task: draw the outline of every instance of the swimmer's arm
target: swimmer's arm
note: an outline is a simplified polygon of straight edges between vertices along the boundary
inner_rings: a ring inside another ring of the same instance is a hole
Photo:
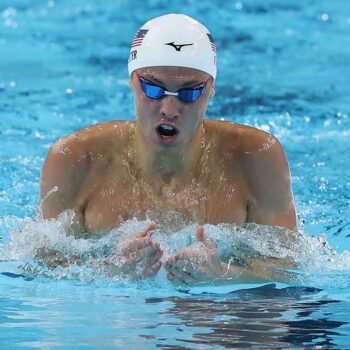
[[[73,264],[81,264],[83,261],[82,257],[76,255],[72,255],[68,256],[59,251],[55,249],[39,248],[36,252],[34,259],[35,260],[40,263],[51,269],[59,267],[67,267]]]
[[[258,151],[250,157],[246,163],[246,175],[249,185],[251,193],[251,197],[247,199],[247,222],[254,222],[258,224],[265,225],[284,227],[295,232],[297,231],[296,213],[291,185],[291,178],[289,165],[282,147],[278,140],[270,136],[270,140],[271,144],[265,149]]]
[[[37,211],[39,217],[46,219],[57,218],[63,212],[68,209],[73,210],[75,214],[72,224],[67,229],[69,233],[79,234],[85,231],[84,226],[84,220],[83,209],[76,200],[88,166],[86,158],[78,154],[83,152],[77,147],[72,147],[69,137],[58,141],[51,147],[44,164],[41,176],[40,187],[40,196]]]
[[[275,226],[287,229],[278,232],[279,242],[290,245],[299,241],[300,234],[297,229],[296,213],[291,184],[291,176],[288,162],[282,146],[277,139],[270,135],[263,148],[259,145],[258,151],[248,156],[245,165],[246,171],[246,175],[252,196],[248,199],[247,212],[247,223],[255,223],[260,225]],[[245,262],[243,267],[231,265],[232,266],[225,265],[227,272],[227,276],[239,276],[244,279],[259,278],[272,281],[291,282],[297,277],[294,273],[289,271],[298,269],[297,265],[292,258],[273,258],[257,255],[253,253]]]
[[[271,281],[289,283],[298,281],[300,272],[298,265],[291,255],[287,255],[283,257],[264,256],[263,254],[252,249],[247,251],[242,255],[236,252],[232,252],[230,257],[220,256],[221,266],[224,272],[220,278],[223,281],[239,283],[250,283]],[[275,227],[274,231],[277,236],[275,242],[277,250],[282,250],[286,247],[292,251],[296,251],[298,246],[298,238],[301,233],[280,227]],[[249,235],[249,230],[253,228],[255,236],[260,228],[262,231],[274,229],[272,227],[247,224],[245,226],[246,234]],[[270,236],[268,245],[273,244]],[[256,239],[261,240],[261,237],[256,237]]]
[[[297,266],[289,259],[278,259],[259,257],[261,258],[250,257],[244,266],[236,265],[233,263],[228,263],[221,262],[222,272],[223,272],[218,279],[221,284],[230,283],[262,283],[270,281],[286,283],[290,283],[297,282],[299,277],[297,270]]]
[[[248,263],[243,266],[234,262],[226,263],[220,260],[217,252],[211,249],[204,251],[202,257],[199,253],[198,250],[194,251],[190,248],[186,248],[166,260],[163,265],[167,272],[167,278],[175,284],[195,285],[218,284],[232,284],[261,283],[274,281],[275,282],[292,283],[298,281],[298,275],[291,266],[288,261],[285,266],[281,266],[281,261],[274,263],[272,258],[268,261],[252,258]]]
[[[184,248],[164,261],[163,265],[167,272],[167,278],[175,284],[199,285],[206,284],[259,283],[270,281],[274,281],[290,283],[298,280],[298,276],[295,271],[296,267],[289,259],[277,259],[252,256],[248,257],[244,262],[231,259],[227,262],[224,262],[219,255],[218,251],[213,242],[204,233],[203,226],[196,231],[196,240],[201,243],[202,249],[195,245]]]
[[[157,274],[162,265],[160,260],[163,254],[160,244],[156,242],[151,238],[151,233],[157,228],[153,222],[145,229],[119,242],[115,251],[113,251],[101,261],[101,256],[97,254],[98,258],[102,263],[100,267],[104,272],[111,276],[120,276],[135,280],[138,279],[153,277]],[[65,254],[54,249],[41,248],[37,250],[35,258],[38,262],[51,269],[59,267],[67,267],[71,265],[83,265],[86,261],[86,257],[73,254]],[[87,255],[89,261],[94,254],[94,251],[90,251]]]

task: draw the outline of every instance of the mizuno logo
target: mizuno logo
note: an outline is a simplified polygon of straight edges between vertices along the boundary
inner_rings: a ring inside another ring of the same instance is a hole
[[[174,44],[174,42],[172,42],[164,44],[167,45],[174,47],[172,48],[175,48],[176,51],[181,51],[182,47],[186,46],[190,46],[194,44],[193,43],[189,44],[185,44],[179,45]]]

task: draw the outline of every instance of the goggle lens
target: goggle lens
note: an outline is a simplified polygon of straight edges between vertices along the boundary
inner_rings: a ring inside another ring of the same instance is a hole
[[[158,86],[152,85],[148,83],[142,79],[138,80],[140,81],[141,87],[146,96],[153,99],[157,99],[161,98],[164,94],[165,90],[162,88]]]
[[[148,82],[141,77],[139,77],[140,86],[142,90],[146,96],[152,99],[159,99],[168,94],[173,95],[176,93],[168,93],[165,89],[161,87]],[[179,99],[183,102],[189,103],[197,100],[201,96],[205,89],[206,82],[201,84],[195,88],[188,88],[180,89],[176,94]]]
[[[193,102],[197,100],[202,94],[204,90],[205,86],[204,84],[202,87],[194,89],[183,89],[179,91],[179,95],[178,96],[181,101],[186,102]]]

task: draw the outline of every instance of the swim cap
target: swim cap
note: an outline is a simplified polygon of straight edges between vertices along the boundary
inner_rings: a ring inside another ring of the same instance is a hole
[[[128,64],[129,77],[135,69],[156,66],[172,66],[194,68],[210,74],[215,80],[217,71],[216,66],[216,47],[213,38],[208,29],[196,20],[188,16],[181,14],[168,14],[153,19],[145,23],[138,31],[132,43]]]

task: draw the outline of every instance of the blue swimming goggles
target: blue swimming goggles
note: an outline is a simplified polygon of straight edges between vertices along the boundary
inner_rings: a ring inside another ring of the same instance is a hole
[[[179,100],[186,103],[190,103],[198,100],[205,90],[206,84],[210,78],[205,82],[201,83],[195,87],[189,88],[183,88],[174,93],[166,90],[162,87],[148,81],[143,78],[136,73],[142,90],[146,96],[152,99],[159,99],[166,95],[177,96]]]

